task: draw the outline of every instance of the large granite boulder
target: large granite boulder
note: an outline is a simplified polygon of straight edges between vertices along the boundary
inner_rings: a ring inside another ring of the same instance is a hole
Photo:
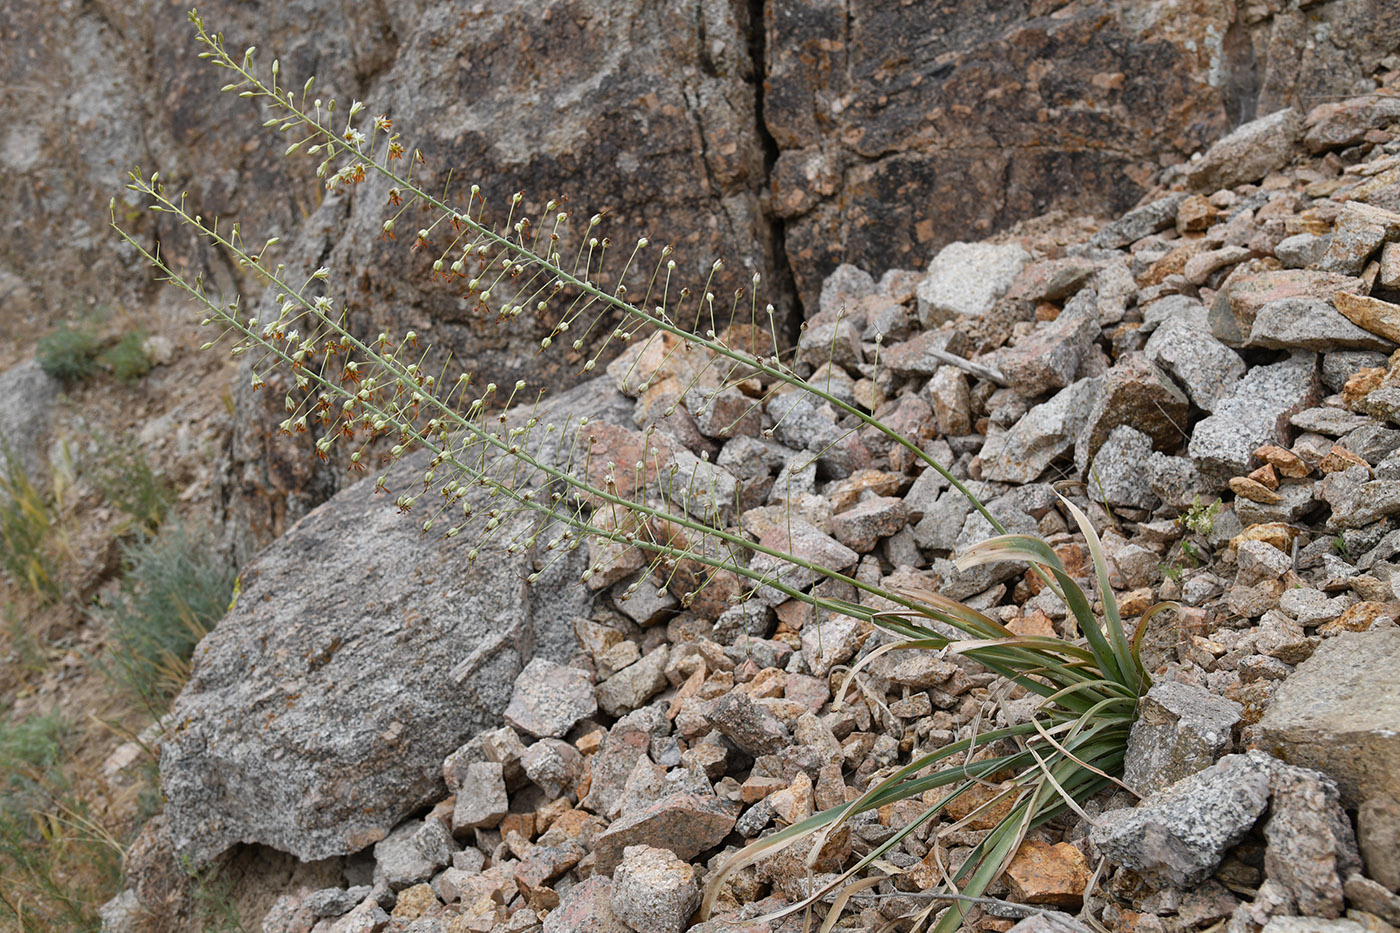
[[[178,854],[201,865],[237,842],[256,842],[311,860],[358,851],[378,841],[416,809],[445,797],[442,760],[483,728],[499,725],[517,675],[536,656],[563,662],[574,652],[573,620],[589,614],[592,595],[578,582],[588,559],[583,547],[552,563],[528,550],[513,556],[502,550],[525,523],[507,521],[473,564],[467,555],[480,544],[478,531],[446,541],[420,533],[422,518],[398,514],[387,496],[376,496],[372,477],[342,492],[301,520],[246,567],[236,605],[195,650],[191,679],[173,706],[172,732],[162,747],[161,774],[170,837]],[[556,411],[616,419],[631,404],[597,379],[559,397]],[[388,475],[391,491],[413,488],[427,462],[422,453],[407,459]],[[546,565],[533,585],[525,577]]]

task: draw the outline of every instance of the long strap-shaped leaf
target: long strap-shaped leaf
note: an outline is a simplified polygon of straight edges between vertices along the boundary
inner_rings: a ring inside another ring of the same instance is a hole
[[[1046,541],[1027,535],[1001,535],[975,544],[956,560],[956,564],[961,569],[1008,559],[1026,560],[1045,567],[1056,579],[1062,588],[1064,600],[1077,621],[1104,674],[1123,683],[1123,673],[1117,655],[1099,627],[1087,597],[1074,579],[1069,575],[1059,557]],[[1112,592],[1109,588],[1108,593],[1111,601]],[[1106,574],[1103,583],[1107,585]]]
[[[1106,558],[1101,541],[1085,513],[1064,496],[1056,494],[1074,518],[1089,547],[1098,583],[1105,624],[1120,671],[1126,683],[1137,693],[1141,693],[1143,685],[1140,673],[1140,662],[1136,661],[1124,632],[1115,595],[1110,584]]]

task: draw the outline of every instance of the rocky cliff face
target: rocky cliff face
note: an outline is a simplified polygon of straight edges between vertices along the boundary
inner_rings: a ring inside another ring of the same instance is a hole
[[[433,181],[478,184],[499,204],[521,188],[539,202],[565,193],[583,216],[606,207],[618,233],[668,239],[697,270],[717,255],[763,270],[772,295],[795,325],[797,302],[814,307],[820,282],[843,260],[873,269],[921,266],[947,242],[990,235],[1015,220],[1054,209],[1114,215],[1139,200],[1158,172],[1258,114],[1370,90],[1372,75],[1400,41],[1400,23],[1376,0],[1300,4],[1124,0],[1120,2],[904,3],[702,0],[683,9],[624,0],[608,3],[359,3],[334,8],[307,0],[259,8],[224,1],[201,9],[234,46],[258,43],[297,81],[314,72],[321,93],[389,112],[426,156]],[[248,131],[250,102],[217,93],[218,79],[196,59],[185,19],[167,5],[144,3],[7,4],[0,14],[0,114],[9,130],[0,152],[0,183],[9,194],[0,208],[0,319],[15,323],[98,302],[141,308],[156,294],[147,273],[108,236],[106,206],[129,167],[157,168],[207,214],[237,216],[248,231],[285,237],[292,260],[354,270],[342,286],[366,329],[414,327],[500,379],[515,371],[568,382],[569,364],[536,362],[530,328],[504,330],[466,315],[455,295],[412,273],[420,256],[375,240],[386,193],[370,184],[348,199],[322,198],[308,162],[286,162]],[[334,477],[271,467],[262,411],[244,399],[232,507],[247,535],[264,542],[335,489]],[[171,257],[201,265],[214,283],[250,287],[227,262],[152,218],[144,232]]]

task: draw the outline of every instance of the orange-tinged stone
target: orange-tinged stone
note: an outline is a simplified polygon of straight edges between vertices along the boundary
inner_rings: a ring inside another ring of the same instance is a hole
[[[1326,474],[1343,471],[1355,466],[1365,467],[1369,473],[1371,469],[1370,465],[1366,460],[1355,453],[1335,444],[1319,464],[1319,469]]]
[[[1176,227],[1179,233],[1198,233],[1207,230],[1214,222],[1219,212],[1204,195],[1197,194],[1184,199],[1177,207]]]
[[[405,921],[415,920],[443,906],[428,883],[422,883],[405,889],[399,892],[392,914],[393,919]]]
[[[1268,505],[1276,504],[1282,501],[1282,497],[1277,492],[1254,480],[1246,477],[1234,477],[1229,480],[1229,488],[1239,497]]]
[[[600,729],[596,729],[582,736],[574,743],[576,748],[584,755],[591,755],[597,751],[602,739],[606,734],[606,730]]]
[[[897,494],[902,481],[902,475],[880,470],[865,469],[840,482],[828,496],[834,513],[842,512],[856,505],[864,492],[869,491],[878,496],[893,496]]]
[[[1156,601],[1154,592],[1149,586],[1130,591],[1119,598],[1119,610],[1121,615],[1129,617],[1138,616],[1147,611]]]
[[[750,776],[740,787],[740,798],[745,804],[754,803],[765,798],[774,793],[787,787],[787,783],[782,778],[769,776]]]
[[[778,698],[784,696],[786,687],[786,674],[783,670],[776,668],[763,668],[750,680],[736,688],[755,699],[768,698]]]
[[[1339,291],[1333,295],[1333,302],[1338,311],[1357,325],[1370,332],[1394,341],[1400,342],[1400,306],[1368,296],[1359,295],[1344,291]]]
[[[1371,392],[1380,387],[1386,374],[1385,367],[1369,367],[1360,370],[1350,377],[1343,387],[1342,395],[1344,400],[1349,406],[1353,406]]]
[[[535,823],[536,829],[542,832],[550,827],[564,814],[573,809],[565,796],[541,804],[535,811]]]
[[[1271,522],[1251,525],[1230,541],[1230,548],[1238,550],[1239,545],[1247,541],[1263,541],[1286,553],[1291,553],[1292,542],[1299,534],[1298,530],[1283,522]]]
[[[684,702],[692,697],[698,695],[708,675],[708,671],[703,661],[681,685],[667,710],[667,719],[674,719]]]
[[[1017,635],[1053,637],[1058,637],[1052,621],[1042,610],[1036,609],[1030,613],[1019,617],[1007,623],[1007,628]]]
[[[1394,602],[1364,601],[1351,606],[1339,617],[1319,627],[1318,634],[1326,636],[1347,632],[1357,632],[1368,631],[1378,619],[1396,616],[1400,605]]]
[[[1305,478],[1312,472],[1310,466],[1296,454],[1288,450],[1275,445],[1266,445],[1254,451],[1254,455],[1273,468],[1280,475],[1287,478]]]
[[[1271,490],[1277,490],[1279,483],[1278,475],[1272,464],[1265,463],[1265,465],[1248,474],[1247,478],[1252,480]]]
[[[1005,877],[1014,899],[1025,903],[1036,904],[1047,904],[1065,908],[1078,908],[1082,903],[1082,897],[1091,875],[1089,865],[1081,852],[1069,843],[1050,844],[1028,839],[1023,843],[1008,867]]]
[[[597,829],[599,824],[597,818],[583,810],[570,808],[557,816],[550,824],[549,829],[551,833],[557,831],[567,838],[576,838],[592,825],[592,829]]]
[[[1006,783],[996,785],[976,784],[945,807],[945,812],[955,821],[961,822],[1011,786]],[[982,809],[969,819],[965,826],[970,829],[979,830],[991,829],[1009,814],[1014,806],[1016,795],[1014,790],[995,803]]]
[[[503,838],[511,832],[516,832],[527,841],[535,836],[536,817],[534,813],[508,813],[502,818],[499,828]]]
[[[1140,289],[1160,284],[1169,276],[1182,273],[1187,263],[1192,257],[1208,248],[1203,238],[1186,241],[1175,247],[1151,265],[1136,282]]]
[[[813,814],[814,788],[810,777],[804,772],[799,772],[798,776],[789,786],[770,795],[767,799],[777,816],[790,825],[805,819]]]

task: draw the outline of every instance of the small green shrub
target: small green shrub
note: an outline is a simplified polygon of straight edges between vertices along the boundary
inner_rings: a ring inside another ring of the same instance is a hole
[[[154,471],[148,459],[139,447],[125,440],[114,443],[95,437],[98,449],[97,461],[90,471],[90,479],[108,503],[130,517],[136,525],[148,531],[153,531],[159,526],[174,499],[174,492],[164,477]]]
[[[76,382],[88,378],[96,371],[100,342],[96,334],[86,326],[74,327],[68,324],[63,324],[51,333],[38,341],[36,357],[41,368],[51,377],[67,382]]]
[[[99,354],[96,359],[98,363],[120,381],[130,383],[138,380],[151,371],[152,364],[143,347],[144,335],[138,332],[132,332],[125,335],[116,343]]]
[[[109,628],[108,672],[150,710],[160,712],[184,682],[192,649],[227,609],[236,576],[228,563],[219,557],[207,531],[172,522],[124,549],[125,573],[118,598],[99,612]]]
[[[57,600],[62,594],[52,558],[46,551],[46,539],[57,518],[51,502],[34,484],[18,459],[6,446],[0,449],[0,566],[13,583],[28,590],[43,603]]]
[[[121,853],[108,835],[95,829],[87,808],[74,794],[70,750],[64,745],[71,725],[55,713],[14,720],[0,720],[0,927],[12,920],[14,929],[44,933],[79,930],[96,932],[101,926],[96,909],[119,888]]]

